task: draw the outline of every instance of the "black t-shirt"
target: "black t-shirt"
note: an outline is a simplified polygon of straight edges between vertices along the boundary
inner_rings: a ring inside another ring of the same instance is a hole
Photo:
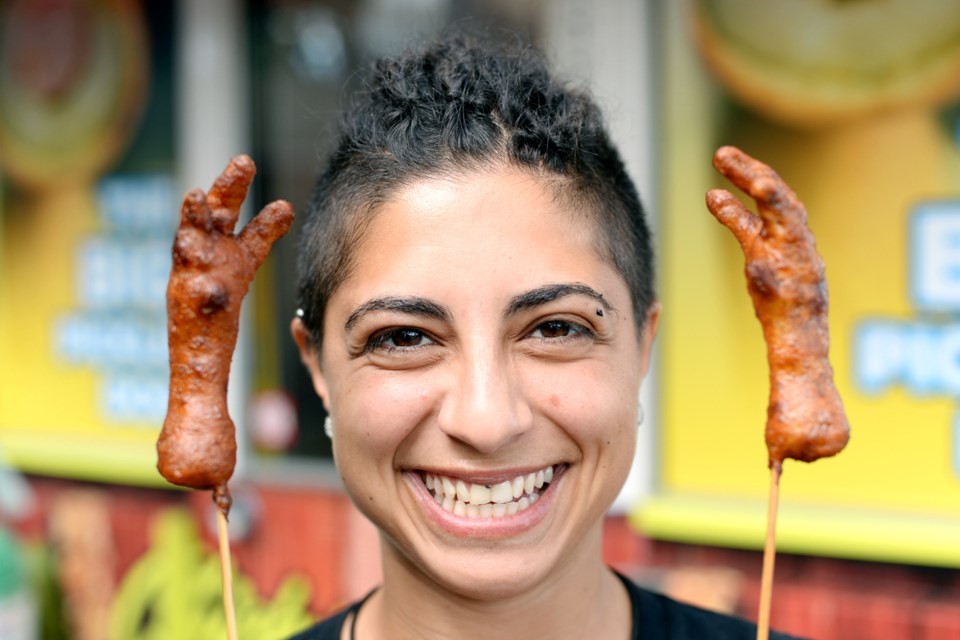
[[[756,640],[756,624],[741,619],[681,603],[659,594],[642,589],[626,578],[620,577],[629,593],[633,609],[633,627],[632,640]],[[339,640],[344,622],[351,613],[355,613],[366,599],[360,601],[292,638],[289,640]],[[771,631],[770,640],[789,640],[793,637]]]

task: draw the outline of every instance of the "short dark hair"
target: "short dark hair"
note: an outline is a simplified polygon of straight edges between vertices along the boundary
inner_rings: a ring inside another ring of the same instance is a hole
[[[353,254],[377,208],[401,188],[417,180],[507,164],[532,171],[555,189],[555,193],[594,220],[599,231],[600,253],[622,274],[630,290],[637,327],[642,329],[647,311],[655,299],[652,242],[638,193],[604,127],[598,108],[585,92],[566,87],[552,78],[543,55],[519,40],[459,33],[446,36],[423,48],[380,60],[371,67],[364,89],[346,112],[338,144],[314,189],[300,245],[298,295],[304,323],[317,349],[321,344],[325,305],[350,272]]]

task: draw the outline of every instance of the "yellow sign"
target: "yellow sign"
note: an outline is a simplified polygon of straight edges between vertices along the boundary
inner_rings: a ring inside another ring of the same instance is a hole
[[[766,350],[745,286],[742,254],[733,236],[706,212],[702,195],[711,187],[734,188],[715,175],[709,161],[716,146],[731,143],[773,166],[805,202],[819,251],[825,259],[830,299],[831,360],[853,432],[849,445],[838,457],[807,464],[789,461],[783,466],[779,548],[797,552],[960,567],[960,294],[960,111],[957,104],[907,107],[812,128],[780,123],[736,104],[701,65],[686,34],[675,19],[665,45],[662,187],[659,230],[664,310],[660,340],[661,435],[659,493],[635,512],[635,523],[649,535],[695,542],[761,547],[769,475],[763,435],[768,394]]]
[[[161,175],[105,178],[93,194],[81,189],[65,190],[22,209],[7,211],[0,278],[0,354],[0,454],[27,471],[107,480],[157,483],[155,440],[166,409],[168,371],[164,295],[169,268],[174,206],[172,182]]]
[[[148,51],[147,24],[139,2],[112,1],[68,6],[54,20],[31,3],[8,3],[0,7],[0,129],[0,176],[4,187],[0,201],[0,455],[25,471],[111,481],[159,483],[154,444],[165,410],[167,368],[164,293],[177,208],[169,173],[147,173],[101,177],[126,151],[142,115],[154,66]],[[158,90],[151,100],[159,127],[146,126],[138,141],[163,131],[164,91]],[[170,164],[156,154],[151,159],[152,170]],[[169,41],[170,33],[153,32],[154,42]]]

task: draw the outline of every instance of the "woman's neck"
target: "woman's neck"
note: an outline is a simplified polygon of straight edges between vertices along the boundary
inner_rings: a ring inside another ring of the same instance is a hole
[[[439,584],[400,554],[388,543],[383,543],[384,585],[363,607],[357,621],[356,640],[433,640],[453,638],[467,640],[495,638],[506,640],[546,637],[559,639],[596,637],[629,640],[632,628],[631,607],[628,594],[619,579],[602,563],[599,526],[596,535],[590,534],[578,550],[556,567],[554,571],[529,589],[490,599],[480,599],[456,593]]]

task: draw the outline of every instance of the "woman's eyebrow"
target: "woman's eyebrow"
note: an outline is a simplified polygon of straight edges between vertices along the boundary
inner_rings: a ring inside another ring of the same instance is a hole
[[[419,297],[399,297],[387,296],[372,299],[362,304],[353,311],[347,319],[344,326],[345,330],[349,331],[364,315],[374,311],[396,311],[417,316],[447,321],[451,316],[446,308],[431,300]]]
[[[511,300],[505,312],[507,316],[571,295],[582,295],[591,298],[601,305],[608,313],[615,310],[600,292],[587,285],[580,283],[564,283],[547,285],[519,294]]]

